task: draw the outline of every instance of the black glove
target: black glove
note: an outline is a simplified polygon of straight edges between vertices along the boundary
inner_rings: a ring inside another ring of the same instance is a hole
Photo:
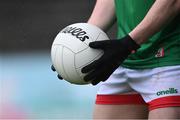
[[[51,67],[52,71],[54,71],[55,73],[56,70],[52,64]],[[63,79],[58,73],[57,77],[61,80]]]
[[[92,48],[97,49],[101,49],[105,52],[104,53],[98,60],[96,60],[90,64],[82,68],[82,73],[87,73],[87,74],[84,78],[84,79],[86,82],[90,82],[94,85],[98,84],[100,81],[104,81],[108,79],[109,77],[122,63],[132,52],[132,51],[136,51],[140,46],[128,35],[127,36],[121,39],[112,40],[108,40],[91,42],[89,45]]]

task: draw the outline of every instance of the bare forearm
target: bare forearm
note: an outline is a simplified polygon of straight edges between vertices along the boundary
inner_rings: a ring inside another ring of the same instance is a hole
[[[178,14],[179,14],[180,10],[180,0],[156,0],[154,4],[147,14],[146,16],[138,26],[132,31],[128,34],[137,42],[135,43],[141,44],[145,42],[152,36],[159,31]]]
[[[115,20],[115,13],[114,0],[97,0],[96,3],[95,7],[92,13],[90,19],[89,17],[88,23],[92,24],[97,26],[105,31],[112,25]]]

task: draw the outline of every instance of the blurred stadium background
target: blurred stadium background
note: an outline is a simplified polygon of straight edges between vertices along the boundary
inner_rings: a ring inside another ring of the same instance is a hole
[[[95,0],[0,0],[0,71],[0,119],[76,119],[91,119],[95,97],[98,86],[94,87],[90,85],[80,86],[76,85],[72,85],[64,81],[57,80],[56,73],[51,71],[50,66],[51,66],[50,51],[52,42],[54,38],[61,29],[70,24],[78,22],[86,22],[88,19],[95,3]],[[112,28],[108,34],[113,38],[115,35],[115,28]]]

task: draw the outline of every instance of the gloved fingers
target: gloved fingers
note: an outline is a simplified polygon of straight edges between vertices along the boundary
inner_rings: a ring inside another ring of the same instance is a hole
[[[104,49],[106,47],[107,41],[108,41],[110,40],[105,40],[103,41],[98,41],[90,42],[89,45],[91,48],[98,49]]]
[[[101,82],[102,81],[96,80],[92,80],[91,84],[94,86]]]
[[[100,81],[104,81],[111,75],[107,73],[109,72],[106,68],[106,66],[100,66],[96,69],[95,69],[87,74],[84,78],[84,79],[86,82],[90,82],[94,85],[98,84]]]
[[[88,82],[93,80],[94,79],[95,79],[98,74],[98,71],[96,69],[90,72],[84,77],[84,81]]]
[[[92,80],[91,79],[91,84],[94,85],[96,85],[100,83],[101,82],[103,82],[107,80],[109,76],[107,75],[105,76],[101,76],[97,77]]]
[[[52,64],[51,67],[52,71],[54,71],[55,73],[56,70]],[[58,74],[57,77],[61,80],[64,78],[60,77],[62,76]]]
[[[56,71],[53,65],[51,65],[51,69],[52,71]]]
[[[109,55],[104,55],[106,54],[102,55],[99,59],[94,61],[88,65],[82,68],[81,72],[83,73],[87,73],[93,70],[94,69],[99,68],[101,66],[103,66],[101,65],[105,63],[106,62],[110,62],[108,61],[107,61],[109,57],[107,56]],[[112,57],[111,59],[113,59]]]
[[[92,82],[91,82],[94,86],[94,84],[98,84],[99,82],[103,82],[107,80],[114,71],[112,70],[112,66],[107,67],[109,66],[108,65],[106,66],[101,67],[101,70],[100,68],[99,72],[94,73],[91,75],[89,76],[94,76],[90,78]]]
[[[99,61],[100,60],[95,60],[95,61],[86,66],[82,68],[81,72],[83,73],[87,73],[91,71],[96,68],[99,64],[98,65]]]
[[[57,77],[61,80],[63,79],[58,73]]]

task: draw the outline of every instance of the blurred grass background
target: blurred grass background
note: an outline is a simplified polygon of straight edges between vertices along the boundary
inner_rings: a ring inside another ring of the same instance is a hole
[[[85,86],[72,85],[64,81],[58,80],[55,72],[52,72],[50,68],[51,64],[50,53],[51,45],[56,35],[61,29],[70,24],[80,22],[86,22],[92,11],[96,0],[23,0],[0,0],[0,17],[1,15],[0,24],[0,119],[6,118],[13,119],[78,119],[91,119],[93,107],[98,86],[84,85]],[[108,33],[110,37],[115,37],[115,28],[112,28],[110,32]]]

